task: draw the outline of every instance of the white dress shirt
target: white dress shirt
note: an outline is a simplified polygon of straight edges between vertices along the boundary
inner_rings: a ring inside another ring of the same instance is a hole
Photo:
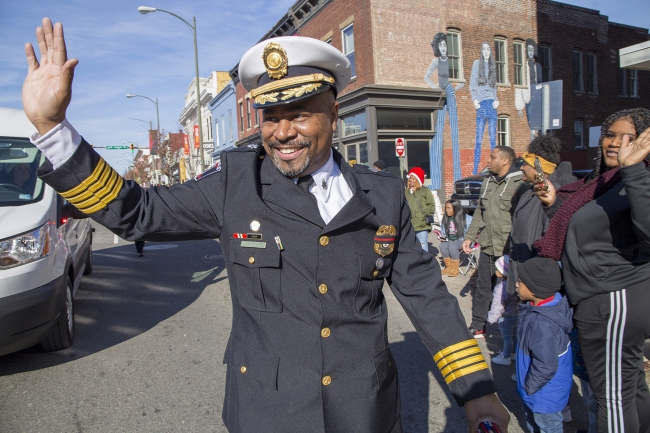
[[[352,197],[353,192],[341,172],[340,169],[333,159],[333,152],[331,149],[328,161],[318,170],[311,175],[314,180],[314,184],[310,187],[310,191],[316,198],[320,215],[327,225]],[[297,183],[298,178],[292,178]]]

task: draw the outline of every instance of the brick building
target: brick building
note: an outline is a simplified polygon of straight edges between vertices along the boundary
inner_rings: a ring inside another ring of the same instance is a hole
[[[400,160],[395,156],[394,143],[397,137],[406,139],[406,153],[402,170],[421,165],[427,175],[426,184],[433,189],[450,191],[455,178],[471,174],[476,160],[480,169],[486,164],[491,143],[512,146],[518,154],[524,151],[531,136],[526,109],[518,110],[535,81],[563,80],[562,128],[554,131],[563,143],[564,158],[573,162],[575,168],[587,168],[594,154],[588,146],[588,127],[600,125],[606,116],[620,109],[638,106],[650,106],[650,91],[642,84],[650,82],[650,72],[619,69],[618,49],[649,40],[648,30],[612,23],[597,11],[548,0],[476,0],[431,2],[424,0],[298,0],[261,40],[296,34],[326,41],[342,51],[354,65],[355,77],[338,98],[340,105],[340,121],[334,144],[347,160],[369,165],[377,159],[383,159],[391,172],[400,175]],[[229,72],[237,86],[239,145],[260,140],[258,119],[238,79],[236,66]],[[434,55],[432,40],[438,32],[446,36],[447,58],[439,52]],[[529,39],[536,42],[536,60],[527,61]],[[458,124],[458,141],[454,140],[450,123]],[[477,112],[485,119],[485,127],[477,127]],[[493,139],[489,134],[490,124],[495,125]],[[483,143],[475,156],[476,144],[480,139]]]

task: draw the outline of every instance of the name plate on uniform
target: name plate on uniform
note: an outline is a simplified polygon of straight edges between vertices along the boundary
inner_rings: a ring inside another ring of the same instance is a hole
[[[241,243],[241,247],[248,248],[266,248],[266,242],[248,241],[242,241]]]

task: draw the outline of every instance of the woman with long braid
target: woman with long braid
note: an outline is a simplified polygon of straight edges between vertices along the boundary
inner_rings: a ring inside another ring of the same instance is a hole
[[[650,333],[650,229],[650,171],[647,160],[650,150],[650,110],[639,108],[616,112],[603,123],[595,169],[587,178],[567,185],[556,191],[551,183],[537,180],[534,188],[551,220],[545,235],[535,245],[540,256],[561,260],[563,277],[568,298],[575,307],[574,320],[589,379],[598,404],[598,432],[650,432],[650,399],[643,369],[643,346]]]

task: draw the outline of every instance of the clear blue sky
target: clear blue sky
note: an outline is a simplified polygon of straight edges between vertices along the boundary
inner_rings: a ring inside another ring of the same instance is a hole
[[[191,22],[193,16],[197,16],[200,76],[207,77],[212,70],[229,70],[235,65],[246,50],[253,45],[284,15],[295,0],[251,0],[239,1],[209,0],[71,0],[0,0],[0,106],[21,108],[21,85],[27,70],[23,47],[25,42],[36,44],[34,31],[44,15],[63,23],[70,56],[80,59],[75,75],[73,101],[68,111],[68,118],[89,141],[98,146],[121,145],[123,141],[148,145],[146,124],[128,119],[129,117],[156,122],[155,105],[143,98],[126,99],[126,93],[141,94],[159,101],[161,128],[171,132],[178,128],[178,118],[183,108],[187,88],[194,76],[194,57],[191,31],[179,20],[165,13],[139,14],[136,7],[143,5],[169,10]],[[647,28],[650,24],[650,0],[566,0],[567,3],[598,10],[612,21]],[[128,164],[129,154],[105,150],[100,152],[121,172]]]

